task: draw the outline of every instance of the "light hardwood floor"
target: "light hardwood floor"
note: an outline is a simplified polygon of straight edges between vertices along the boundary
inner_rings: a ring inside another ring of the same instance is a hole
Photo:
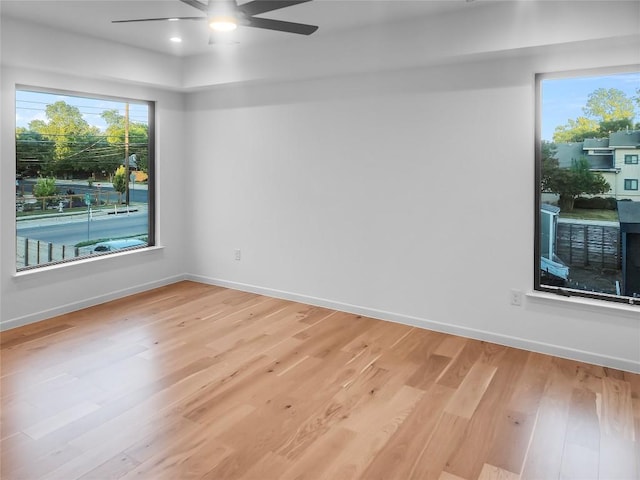
[[[182,282],[3,333],[1,337],[1,479],[77,479],[329,479],[404,480],[637,479],[640,475],[640,376],[624,372],[267,297],[191,282]]]

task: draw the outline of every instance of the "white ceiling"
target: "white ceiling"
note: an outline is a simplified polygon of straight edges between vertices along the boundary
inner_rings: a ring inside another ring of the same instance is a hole
[[[145,49],[178,56],[188,56],[206,53],[213,50],[218,46],[208,44],[208,32],[206,22],[155,22],[112,24],[112,20],[203,15],[199,10],[176,0],[1,0],[1,15],[47,26],[69,32],[103,39]],[[306,3],[271,12],[261,16],[288,21],[318,25],[320,29],[311,36],[328,38],[342,31],[369,28],[441,14],[465,8],[476,8],[480,3],[466,0],[314,0]],[[239,27],[235,34],[239,45],[263,44],[277,42],[304,42],[308,37],[247,27]],[[169,41],[171,36],[179,36],[184,40],[179,45]]]

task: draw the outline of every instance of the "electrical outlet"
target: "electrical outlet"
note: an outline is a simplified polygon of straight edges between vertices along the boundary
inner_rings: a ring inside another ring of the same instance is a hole
[[[522,305],[523,295],[522,291],[514,289],[510,291],[510,301],[511,305],[517,306],[521,306]]]
[[[240,261],[241,259],[241,251],[240,249],[236,249],[235,252],[235,259],[236,261]]]

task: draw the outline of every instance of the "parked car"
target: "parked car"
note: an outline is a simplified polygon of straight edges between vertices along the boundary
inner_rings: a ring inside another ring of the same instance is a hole
[[[145,246],[148,244],[144,241],[139,239],[132,238],[134,239],[125,239],[113,240],[97,243],[93,250],[96,253],[113,251],[136,247]]]

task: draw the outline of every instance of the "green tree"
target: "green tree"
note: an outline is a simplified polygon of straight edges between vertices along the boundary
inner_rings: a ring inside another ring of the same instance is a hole
[[[17,172],[23,174],[32,175],[40,172],[46,175],[52,173],[49,164],[53,158],[53,151],[54,145],[52,141],[45,139],[40,133],[20,127],[16,129],[16,160]]]
[[[100,130],[91,126],[84,120],[80,111],[77,107],[69,105],[62,100],[46,106],[45,113],[48,121],[34,120],[29,125],[29,129],[36,132],[54,144],[52,170],[58,173],[80,171],[86,171],[86,162],[90,157],[89,151],[94,144],[98,142],[97,136]]]
[[[556,143],[569,143],[582,141],[586,138],[598,137],[600,131],[598,122],[594,120],[584,117],[579,117],[575,120],[569,119],[566,125],[558,126],[556,128],[553,135],[553,141]]]
[[[143,123],[129,121],[129,155],[136,154],[138,169],[148,172],[148,125]],[[101,115],[104,120],[107,124],[106,135],[107,142],[116,148],[119,155],[118,162],[122,162],[125,157],[125,117],[115,109],[104,111]]]
[[[627,96],[624,92],[618,89],[614,88],[607,89],[603,88],[598,88],[588,96],[588,100],[583,110],[586,116],[596,119],[599,122],[606,122],[614,120],[628,119],[632,119],[635,114],[633,100]]]
[[[117,168],[113,177],[113,188],[122,195],[126,190],[127,182],[125,166],[121,164],[121,166]]]
[[[609,133],[629,129],[633,129],[634,127],[633,123],[631,118],[623,118],[625,119],[612,120],[604,121],[600,122],[599,130],[602,135],[606,137]]]
[[[580,142],[587,138],[607,137],[609,133],[634,127],[633,120],[635,113],[634,102],[640,104],[640,97],[628,97],[623,91],[613,88],[599,88],[590,93],[586,104],[583,108],[584,116],[568,120],[567,124],[556,127],[553,136],[554,143],[563,143]]]
[[[56,196],[58,191],[56,184],[56,179],[53,177],[39,177],[37,181],[33,188],[32,192],[34,196],[38,198]]]
[[[583,157],[578,160],[573,160],[571,168],[560,168],[557,159],[545,155],[543,151],[541,178],[541,186],[543,192],[555,193],[559,195],[559,207],[564,211],[572,211],[574,206],[574,202],[577,197],[583,194],[587,194],[592,195],[605,193],[610,190],[610,186],[600,173],[592,172],[590,169],[588,160]]]

